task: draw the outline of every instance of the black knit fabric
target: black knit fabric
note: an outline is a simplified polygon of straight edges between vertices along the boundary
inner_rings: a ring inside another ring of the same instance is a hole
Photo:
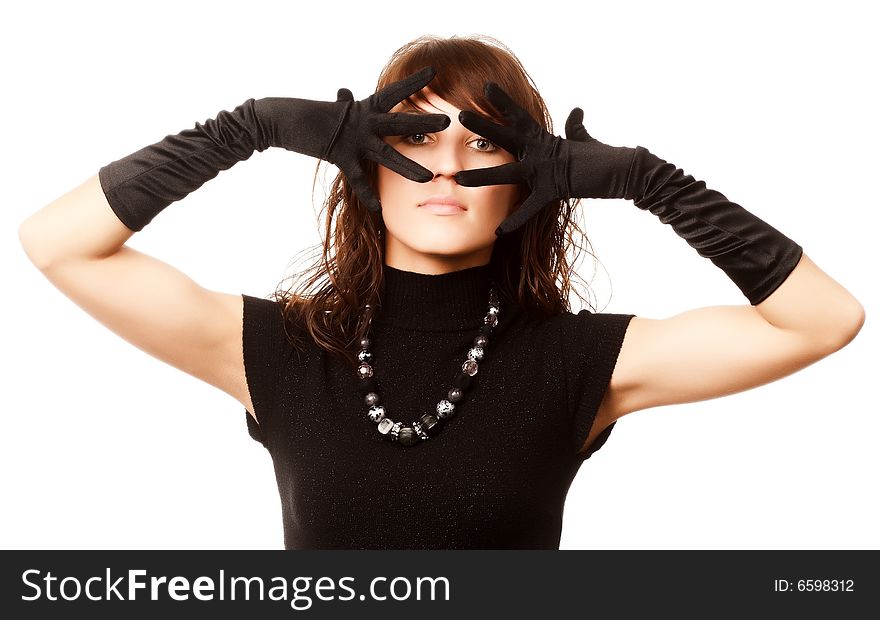
[[[451,418],[443,421],[438,434],[409,448],[387,439],[366,416],[368,407],[357,393],[357,377],[351,368],[307,339],[307,351],[300,352],[285,338],[280,303],[244,294],[243,347],[248,386],[259,425],[245,412],[250,436],[264,445],[271,456],[280,495],[285,549],[559,549],[565,496],[583,461],[604,444],[614,425],[603,431],[587,454],[579,454],[611,376],[631,314],[571,312],[540,321],[502,295],[499,320],[473,383]],[[433,276],[386,267],[382,305],[373,318],[373,368],[387,416],[408,426],[445,397],[486,314],[491,273],[489,264]]]

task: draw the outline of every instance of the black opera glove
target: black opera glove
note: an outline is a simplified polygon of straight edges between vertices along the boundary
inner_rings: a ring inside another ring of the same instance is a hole
[[[369,180],[362,166],[362,159],[369,159],[413,181],[424,183],[434,179],[433,172],[406,157],[382,140],[382,136],[394,136],[440,132],[452,122],[446,114],[389,113],[396,104],[420,90],[433,80],[436,72],[433,66],[427,66],[397,82],[391,84],[361,100],[355,101],[350,89],[339,88],[336,103],[286,98],[265,98],[257,102],[258,117],[268,129],[269,144],[322,159],[336,165],[343,173],[362,204],[370,211],[381,212],[381,205],[370,185]]]
[[[370,159],[416,182],[433,180],[433,173],[398,152],[382,140],[382,136],[442,131],[451,121],[445,114],[422,115],[387,112],[397,103],[425,86],[435,75],[434,67],[428,66],[360,101],[355,101],[347,88],[338,89],[336,102],[284,97],[251,98],[230,111],[223,110],[217,116],[141,149],[99,168],[99,181],[111,208],[123,224],[133,231],[140,231],[170,204],[183,198],[237,163],[271,147],[277,147],[322,159],[338,166],[365,207],[373,212],[382,209],[362,167],[362,158]]]
[[[491,168],[458,172],[456,179],[460,184],[471,186],[527,182],[532,189],[530,198],[495,230],[498,236],[517,228],[551,201],[564,198],[630,198],[638,208],[650,212],[667,224],[701,256],[709,259],[729,277],[753,305],[761,303],[775,291],[795,268],[803,255],[803,248],[774,227],[674,165],[656,156],[644,147],[629,148],[608,146],[591,137],[582,125],[583,111],[575,107],[566,121],[566,139],[552,136],[541,128],[494,83],[488,83],[485,92],[511,123],[510,127],[499,126],[470,111],[462,111],[458,117],[463,125],[516,154],[520,161]]]
[[[527,184],[532,192],[521,206],[503,221],[494,233],[499,236],[515,231],[548,204],[568,198],[623,198],[628,174],[636,149],[606,145],[589,136],[581,123],[584,111],[577,107],[570,113],[565,127],[567,139],[550,134],[523,109],[515,103],[503,89],[494,82],[487,82],[484,90],[490,101],[502,112],[507,125],[500,125],[472,111],[464,110],[458,115],[461,124],[515,155],[518,161],[493,167],[460,171],[455,176],[457,182],[464,186],[480,186],[498,184]]]

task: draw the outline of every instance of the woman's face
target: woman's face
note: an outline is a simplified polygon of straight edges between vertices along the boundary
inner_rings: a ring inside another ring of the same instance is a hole
[[[383,140],[401,153],[434,173],[434,179],[425,183],[413,181],[381,165],[377,166],[378,193],[385,225],[385,263],[403,270],[434,274],[457,270],[489,263],[496,238],[495,229],[519,204],[519,186],[510,184],[470,187],[458,185],[453,176],[460,170],[492,167],[516,161],[515,156],[467,129],[457,120],[460,110],[423,88],[430,103],[414,111],[405,100],[392,108],[390,112],[429,113],[445,113],[450,119],[450,125],[442,132],[404,136],[385,136]],[[466,210],[446,215],[432,212],[422,204],[434,196],[453,198],[463,204]]]

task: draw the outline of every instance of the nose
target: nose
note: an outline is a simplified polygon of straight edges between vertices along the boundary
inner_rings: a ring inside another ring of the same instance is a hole
[[[427,161],[422,164],[434,173],[434,181],[440,177],[445,177],[455,181],[454,176],[456,173],[464,169],[462,158],[462,154],[451,139],[444,144],[438,144],[433,147]]]

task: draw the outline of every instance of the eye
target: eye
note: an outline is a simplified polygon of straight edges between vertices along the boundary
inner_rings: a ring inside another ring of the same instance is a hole
[[[407,136],[404,137],[404,141],[405,141],[411,144],[420,145],[424,144],[425,143],[418,142],[414,142],[416,143],[411,142],[410,139],[417,136],[426,137],[426,134],[422,133],[416,133],[418,134],[414,134]]]
[[[500,149],[490,141],[482,137],[478,137],[469,143],[485,143],[486,148],[476,148],[475,150],[485,153],[492,153],[496,152]],[[409,144],[417,146],[422,146],[427,144],[427,142],[422,142],[420,138],[426,138],[428,134],[420,133],[404,136],[403,141]]]
[[[488,153],[492,153],[499,150],[497,146],[496,146],[490,141],[484,138],[477,138],[471,142],[481,142],[485,143],[490,146],[491,146],[491,150],[487,150],[477,149],[477,150]]]

